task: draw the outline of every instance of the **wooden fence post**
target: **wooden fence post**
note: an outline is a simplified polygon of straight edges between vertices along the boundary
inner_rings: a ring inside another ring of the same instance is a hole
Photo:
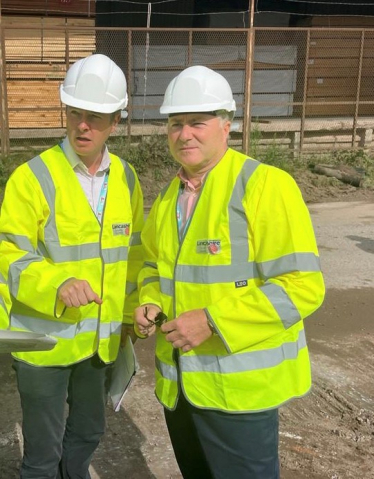
[[[253,66],[254,56],[254,0],[250,0],[250,22],[247,37],[247,49],[245,71],[244,99],[243,112],[242,142],[243,151],[247,154],[249,154],[249,148],[251,129],[251,111],[252,89]]]
[[[7,95],[6,72],[5,45],[5,38],[2,21],[1,10],[1,0],[0,1],[0,118],[1,140],[1,156],[4,157],[8,155],[10,151],[9,130],[8,112]]]

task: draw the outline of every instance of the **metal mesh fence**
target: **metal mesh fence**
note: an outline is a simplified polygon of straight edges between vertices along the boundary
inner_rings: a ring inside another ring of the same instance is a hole
[[[285,28],[223,29],[163,29],[95,28],[92,20],[84,19],[68,22],[64,19],[49,18],[38,24],[30,22],[9,24],[3,22],[1,29],[1,150],[3,154],[18,150],[50,146],[65,134],[65,109],[59,99],[59,87],[69,66],[78,59],[94,53],[104,53],[113,59],[124,71],[128,80],[129,100],[128,119],[121,122],[115,135],[129,140],[153,133],[165,133],[165,119],[159,112],[165,90],[171,79],[188,66],[202,64],[214,69],[226,77],[232,87],[237,106],[230,142],[236,148],[249,150],[254,141],[259,149],[273,145],[295,154],[354,148],[374,149],[372,138],[374,112],[374,30],[366,29]]]

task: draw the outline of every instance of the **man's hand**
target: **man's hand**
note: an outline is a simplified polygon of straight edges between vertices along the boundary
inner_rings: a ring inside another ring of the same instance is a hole
[[[103,301],[92,289],[88,281],[84,280],[80,280],[75,278],[71,278],[61,285],[58,291],[58,299],[64,303],[66,307],[74,307],[78,308],[93,302],[100,305]]]
[[[173,348],[181,348],[183,352],[187,352],[198,346],[211,337],[213,333],[208,325],[207,318],[204,309],[198,309],[185,312],[175,319],[166,323],[161,326],[161,331],[166,334],[166,340],[172,344]]]
[[[135,309],[134,316],[134,323],[135,331],[139,337],[146,337],[150,336],[156,332],[156,326],[152,322],[160,311],[160,308],[155,305],[151,304],[145,304]]]

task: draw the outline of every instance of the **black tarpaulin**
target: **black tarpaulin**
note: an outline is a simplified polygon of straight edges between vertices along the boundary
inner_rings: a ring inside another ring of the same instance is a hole
[[[361,15],[362,16],[374,16],[374,0],[256,0],[256,12],[273,12],[294,14],[307,15],[349,16]]]

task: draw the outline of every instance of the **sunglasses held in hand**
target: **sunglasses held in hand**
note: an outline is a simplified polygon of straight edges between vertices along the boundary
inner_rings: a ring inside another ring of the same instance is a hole
[[[167,317],[166,314],[161,311],[157,314],[153,320],[149,319],[147,315],[148,313],[148,309],[146,306],[144,310],[144,315],[146,319],[147,319],[150,325],[154,325],[157,327],[159,327],[167,321]]]

